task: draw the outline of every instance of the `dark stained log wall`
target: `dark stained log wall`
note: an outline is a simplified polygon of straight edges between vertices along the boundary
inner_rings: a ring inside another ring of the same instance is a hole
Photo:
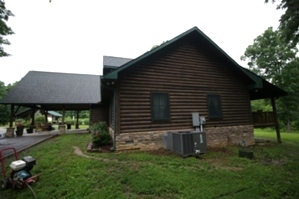
[[[223,62],[221,59],[204,47],[199,47],[190,41],[186,41],[176,46],[172,47],[155,57],[146,59],[137,66],[120,74],[117,86],[117,90],[119,97],[119,103],[117,107],[117,113],[119,124],[119,133],[167,130],[186,129],[192,128],[192,112],[199,112],[200,116],[205,116],[207,121],[206,127],[245,125],[252,124],[249,95],[247,86],[243,81],[241,77],[228,67],[228,63]],[[159,123],[152,122],[151,117],[151,93],[156,91],[169,93],[170,105],[170,113],[171,119],[169,122]],[[221,96],[223,120],[210,120],[208,117],[207,98],[207,94],[218,94]]]
[[[90,118],[91,116],[90,120],[91,124],[97,122],[101,121],[105,121],[107,124],[108,126],[109,122],[109,107],[105,105],[100,105],[102,106],[92,106],[90,110]]]

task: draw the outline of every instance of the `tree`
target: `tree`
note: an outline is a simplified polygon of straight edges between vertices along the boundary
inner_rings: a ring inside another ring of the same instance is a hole
[[[272,108],[269,101],[266,101],[262,99],[258,100],[255,100],[251,101],[251,110],[254,112],[261,110],[262,111],[271,111],[272,109]]]
[[[296,57],[298,50],[297,48],[286,45],[285,41],[280,39],[281,32],[279,30],[275,31],[270,26],[263,34],[259,36],[255,39],[253,44],[248,46],[244,54],[241,59],[248,62],[249,68],[254,72],[272,83],[288,92],[288,96],[283,98],[279,99],[277,105],[277,109],[279,113],[279,119],[282,120],[287,127],[290,132],[290,128],[291,122],[295,120],[298,116],[299,111],[299,107],[297,103],[299,99],[299,86],[297,82],[299,81],[299,58]]]
[[[14,33],[11,28],[7,26],[6,22],[8,21],[9,17],[14,16],[12,12],[11,11],[6,9],[4,0],[0,0],[0,57],[10,56],[9,55],[9,54],[5,52],[2,46],[3,45],[10,45],[10,42],[6,39],[4,39],[4,36],[10,35],[14,34]]]
[[[6,124],[9,120],[9,113],[8,109],[5,105],[1,105],[0,103],[0,125],[2,125]],[[6,94],[7,93],[5,85],[1,80],[0,82],[0,100],[2,100],[2,99]]]
[[[0,104],[0,125],[5,125],[9,120],[9,113],[10,105],[7,106],[5,105]],[[17,80],[16,82],[12,84],[7,84],[9,85],[5,86],[4,82],[0,81],[0,101],[2,100],[4,96],[6,96],[9,91],[19,82]]]
[[[15,87],[18,82],[17,80],[16,82],[15,82],[11,84],[10,83],[6,86],[6,90],[7,94],[13,87]]]
[[[4,82],[0,81],[0,101],[6,94],[6,88]]]
[[[299,58],[297,57],[292,61],[286,64],[286,65],[282,72],[281,77],[283,79],[283,83],[281,86],[284,90],[288,92],[288,96],[282,98],[278,100],[277,106],[278,116],[279,114],[281,120],[285,125],[287,128],[287,132],[291,131],[291,124],[296,121],[298,122],[299,116],[299,109],[298,105],[299,95],[299,86],[298,82],[299,78]]]
[[[287,41],[290,45],[295,46],[299,43],[299,1],[297,0],[283,0],[278,4],[277,9],[286,9],[285,13],[281,16],[279,29],[281,30],[282,34],[282,38]],[[269,2],[269,0],[265,0],[265,4]],[[272,0],[273,4],[277,0]]]
[[[261,76],[267,80],[280,87],[283,83],[282,74],[283,70],[287,64],[295,59],[298,49],[294,47],[293,48],[286,45],[285,42],[280,39],[280,31],[273,31],[273,27],[269,27],[263,34],[254,39],[254,43],[248,46],[243,56],[241,56],[241,60],[245,61],[248,60],[248,64],[250,68],[254,72],[260,76]]]

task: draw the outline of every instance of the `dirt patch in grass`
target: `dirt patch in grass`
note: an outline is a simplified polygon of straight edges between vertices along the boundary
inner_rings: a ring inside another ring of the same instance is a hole
[[[216,152],[226,155],[231,155],[234,153],[232,151],[225,147],[208,147],[208,152]]]
[[[217,158],[212,158],[214,159],[209,159],[205,161],[210,164],[213,167],[217,169],[226,170],[236,171],[240,171],[244,169],[245,168],[234,166],[233,167],[230,163],[230,160],[225,158],[221,159]]]
[[[170,156],[174,155],[174,153],[161,147],[162,148],[160,148],[153,150],[145,151],[148,153],[152,155],[163,156]]]

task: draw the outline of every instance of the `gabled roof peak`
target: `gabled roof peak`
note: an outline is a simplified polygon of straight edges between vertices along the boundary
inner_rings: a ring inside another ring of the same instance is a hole
[[[239,70],[242,72],[240,68],[241,68],[241,66],[229,56],[215,43],[197,27],[195,26],[190,29],[184,32],[170,40],[163,43],[155,48],[151,50],[146,52],[135,59],[131,60],[130,60],[116,69],[103,76],[103,79],[118,79],[118,73],[123,70],[148,57],[154,54],[164,48],[179,41],[180,40],[187,37],[198,38],[203,41],[207,42],[212,49],[220,54],[227,60],[232,63],[235,69]]]

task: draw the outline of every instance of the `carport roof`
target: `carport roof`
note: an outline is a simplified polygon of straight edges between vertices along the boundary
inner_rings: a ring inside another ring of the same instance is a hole
[[[89,106],[93,104],[99,104],[101,101],[101,83],[99,75],[74,74],[68,73],[46,72],[38,71],[29,71],[3,99],[0,103],[3,104],[8,104],[26,106],[30,107],[39,105],[41,109],[52,110],[59,110],[63,109],[70,110],[83,110],[89,109]]]

